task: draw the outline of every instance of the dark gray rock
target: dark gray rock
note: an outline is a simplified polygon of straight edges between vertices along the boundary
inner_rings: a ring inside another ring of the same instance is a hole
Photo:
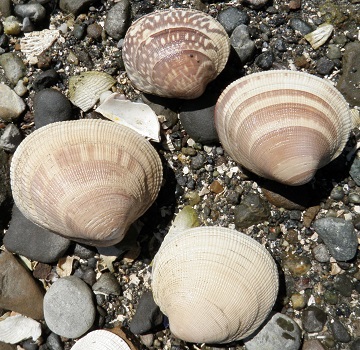
[[[95,248],[91,246],[85,246],[79,243],[76,243],[74,249],[74,255],[78,256],[83,259],[89,259],[94,257],[97,252]]]
[[[230,40],[231,45],[234,49],[239,57],[242,64],[246,63],[252,59],[256,49],[255,44],[251,39],[249,33],[248,27],[244,23],[235,28],[231,35]]]
[[[70,101],[59,91],[50,88],[42,90],[35,94],[34,99],[34,117],[35,125],[37,129],[48,124],[59,121],[64,121],[72,119],[72,109]]]
[[[6,151],[9,152],[13,153],[21,142],[22,141],[22,137],[20,132],[18,128],[13,124],[8,124],[4,130],[3,133],[0,138],[0,148],[1,148]]]
[[[199,153],[198,154],[191,158],[191,168],[195,170],[197,170],[201,169],[204,165],[206,161],[206,157],[203,154]]]
[[[49,336],[47,337],[46,342],[46,343],[51,350],[62,350],[64,349],[63,344],[61,340],[60,336],[52,332],[51,332]]]
[[[360,350],[360,338],[358,338],[351,344],[350,349],[351,350]]]
[[[26,74],[26,69],[25,65],[20,57],[16,54],[12,52],[8,52],[10,53],[5,53],[1,55],[0,56],[0,64],[4,70],[4,72],[6,77],[13,86],[15,86],[19,80],[23,78]]]
[[[306,340],[303,345],[302,350],[326,350],[326,348],[322,345],[320,341],[316,339],[312,339],[310,340]]]
[[[314,257],[318,262],[325,263],[330,261],[330,255],[327,248],[324,244],[320,244],[318,245],[312,249],[312,253]]]
[[[69,338],[76,338],[81,336],[89,330],[94,323],[96,310],[93,299],[93,293],[87,284],[79,278],[75,276],[67,276],[59,279],[53,283],[46,293],[44,299],[44,312],[45,322],[51,331],[61,336]]]
[[[118,281],[115,276],[111,273],[103,273],[93,286],[92,285],[92,290],[98,292],[106,294],[120,295],[121,293],[121,287]]]
[[[360,158],[356,157],[355,157],[351,166],[349,173],[352,178],[359,187],[360,185]]]
[[[328,46],[326,54],[327,57],[332,60],[339,59],[342,57],[342,54],[340,49],[341,48],[334,44],[328,44]]]
[[[334,319],[329,322],[329,327],[336,341],[344,343],[346,343],[350,342],[351,338],[351,337],[344,325],[337,319]]]
[[[316,332],[320,332],[323,328],[324,327],[327,320],[327,315],[324,311],[319,308],[315,306],[312,305],[303,311],[302,318],[302,322],[304,330],[310,333]]]
[[[74,14],[75,15],[79,15],[77,14],[83,13],[93,4],[94,4],[99,0],[60,0],[59,3],[59,7],[62,11]]]
[[[356,255],[358,244],[357,236],[353,225],[351,221],[347,221],[341,218],[327,217],[316,220],[313,224],[315,230],[324,242],[328,249],[330,253],[336,260],[343,261],[351,260]]]
[[[236,27],[242,24],[246,24],[245,25],[249,23],[250,19],[247,13],[240,10],[234,7],[230,7],[226,9],[221,11],[218,16],[218,20],[222,25],[228,34],[231,34]]]
[[[360,106],[360,93],[358,85],[360,80],[360,62],[359,58],[360,54],[360,41],[356,41],[350,43],[345,46],[345,50],[343,54],[342,64],[343,64],[342,74],[339,79],[337,86],[339,90],[344,96],[348,103],[352,105]]]
[[[35,77],[33,85],[35,91],[37,92],[44,89],[49,88],[54,85],[58,82],[60,77],[59,76],[57,72],[53,69],[49,69],[45,71],[35,76]]]
[[[284,40],[280,38],[279,38],[275,41],[274,48],[280,52],[285,52],[287,51],[287,47]]]
[[[24,216],[16,206],[13,207],[12,217],[9,228],[6,233],[3,242],[7,250],[24,256],[32,260],[48,263],[54,262],[64,255],[69,246],[71,241],[42,228],[33,223]]]
[[[130,331],[135,334],[140,334],[148,332],[155,328],[163,323],[163,315],[160,310],[158,306],[155,304],[151,290],[143,293],[137,307],[136,312],[130,323]]]
[[[299,32],[303,35],[305,35],[311,32],[312,31],[312,27],[306,22],[299,18],[292,18],[289,23],[290,27],[294,30]]]
[[[321,57],[317,62],[316,65],[316,72],[322,75],[329,75],[332,71],[335,66],[335,63],[331,60],[325,57]]]
[[[129,25],[130,15],[130,4],[128,0],[121,0],[114,5],[107,13],[104,28],[108,35],[112,37],[113,39],[118,40],[124,36],[127,29]]]
[[[25,33],[31,32],[35,30],[35,26],[33,22],[27,17],[25,17],[22,22],[22,31]]]
[[[270,69],[272,66],[274,62],[274,56],[271,50],[269,50],[262,53],[258,56],[257,56],[255,60],[255,64],[260,68],[266,70]]]
[[[334,289],[340,293],[342,295],[346,297],[350,297],[353,289],[354,289],[353,283],[352,282],[350,278],[344,274],[338,274],[334,279]]]
[[[300,349],[301,343],[301,331],[296,322],[286,315],[279,313],[277,313],[272,316],[270,320],[266,321],[262,328],[249,340],[245,340],[245,344],[246,350],[280,350],[278,349],[287,350],[296,350]]]
[[[16,15],[20,16],[22,18],[28,18],[35,23],[43,21],[46,17],[46,10],[41,4],[37,3],[29,3],[25,4],[18,4],[14,7],[14,11]]]

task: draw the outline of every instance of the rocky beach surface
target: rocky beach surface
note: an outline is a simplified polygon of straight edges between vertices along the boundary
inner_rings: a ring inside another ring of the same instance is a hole
[[[230,158],[221,146],[213,121],[215,104],[222,90],[236,79],[257,72],[279,69],[307,72],[329,81],[342,93],[350,107],[355,121],[359,118],[360,96],[360,0],[321,1],[317,0],[230,1],[174,0],[75,0],[40,0],[36,1],[0,0],[0,223],[2,231],[2,250],[0,257],[0,349],[49,350],[71,349],[78,340],[92,330],[109,329],[128,341],[137,349],[183,349],[292,350],[360,349],[360,257],[358,251],[360,220],[360,160],[357,149],[360,132],[356,122],[343,152],[332,162],[319,170],[310,183],[294,187],[278,184],[254,175]],[[125,95],[128,100],[145,102],[156,113],[160,126],[160,142],[151,141],[162,159],[164,180],[157,200],[132,227],[126,238],[115,247],[97,248],[75,242],[44,229],[29,221],[14,204],[10,182],[10,165],[13,154],[23,139],[35,130],[54,122],[81,119],[107,119],[97,109],[99,102],[93,91],[92,82],[81,86],[87,108],[74,95],[72,79],[85,72],[107,73],[109,86],[105,89]],[[219,226],[233,228],[245,233],[266,247],[276,262],[279,273],[279,293],[273,311],[255,337],[224,345],[192,344],[177,338],[169,331],[167,318],[155,303],[151,291],[152,261],[177,214],[186,206],[192,207],[201,226]],[[125,70],[122,54],[125,33],[133,21],[153,11],[170,8],[191,8],[207,13],[220,22],[230,37],[231,53],[225,69],[207,88],[203,95],[193,100],[168,99],[145,94],[134,88]],[[320,34],[320,46],[314,45],[314,30],[326,27]]]

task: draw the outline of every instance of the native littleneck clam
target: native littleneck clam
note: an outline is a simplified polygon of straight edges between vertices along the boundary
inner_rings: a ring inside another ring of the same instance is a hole
[[[14,154],[11,166],[11,182],[14,200],[24,215],[38,225],[76,241],[97,246],[110,246],[122,240],[130,225],[144,213],[156,199],[162,180],[162,165],[158,154],[149,142],[136,132],[127,127],[103,120],[78,120],[50,124],[37,130],[24,139]]]
[[[225,66],[230,52],[229,38],[225,30],[220,23],[210,16],[200,11],[185,9],[175,9],[156,12],[146,15],[134,22],[127,32],[124,40],[123,51],[123,59],[128,76],[136,88],[144,92],[166,97],[189,99],[195,98],[201,95],[209,82],[216,78]]]
[[[167,235],[153,261],[152,278],[152,289],[155,301],[159,306],[161,310],[169,319],[170,329],[175,336],[186,341],[198,343],[226,343],[244,338],[253,333],[265,319],[273,307],[278,291],[278,275],[275,263],[268,251],[259,243],[250,237],[240,232],[222,227],[198,227],[182,230],[175,230]]]
[[[234,160],[259,176],[290,185],[301,185],[310,181],[318,169],[324,166],[337,157],[342,151],[348,139],[353,125],[350,111],[347,103],[339,91],[326,80],[306,73],[284,70],[275,70],[252,74],[239,79],[228,86],[219,97],[215,110],[215,124],[221,143],[224,148]]]

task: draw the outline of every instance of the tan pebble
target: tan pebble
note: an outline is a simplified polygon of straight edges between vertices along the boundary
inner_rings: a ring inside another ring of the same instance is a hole
[[[302,309],[306,306],[307,302],[306,298],[303,294],[297,293],[296,293],[292,295],[290,299],[291,299],[292,305],[294,309],[298,310]]]
[[[285,266],[289,269],[290,273],[295,277],[299,277],[304,275],[310,270],[311,266],[311,262],[309,258],[301,256],[297,257],[298,256],[291,256],[287,258],[285,262]]]
[[[224,191],[224,187],[221,185],[219,181],[216,180],[211,183],[209,189],[210,187],[211,192],[218,194]]]

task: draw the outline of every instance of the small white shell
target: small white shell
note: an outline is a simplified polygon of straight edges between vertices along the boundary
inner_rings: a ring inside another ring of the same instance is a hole
[[[160,126],[157,115],[155,113],[149,106],[143,103],[132,102],[128,100],[123,99],[121,94],[117,93],[113,93],[108,97],[105,100],[95,111],[99,113],[105,117],[115,122],[126,126],[136,131],[145,137],[154,141],[159,142],[160,140]]]
[[[171,330],[175,336],[186,341],[198,343],[225,343],[245,338],[256,330],[265,319],[273,307],[278,291],[278,277],[276,265],[268,251],[260,244],[250,237],[237,231],[221,227],[197,227],[178,232],[174,230],[171,234],[167,235],[153,261],[152,278],[152,289],[155,301],[163,313],[168,316]]]
[[[317,49],[321,46],[328,40],[332,33],[334,29],[333,25],[329,24],[319,26],[315,31],[309,33],[304,36],[306,40],[310,43],[313,49]]]
[[[89,333],[76,342],[74,346],[70,350],[132,350],[129,346],[122,338],[115,334],[109,331],[105,330],[96,330]]]
[[[115,79],[108,74],[103,72],[91,71],[83,72],[78,75],[70,77],[69,82],[69,98],[72,103],[80,108],[85,112],[92,108],[96,104],[99,99],[101,94],[110,89],[115,83]]]

